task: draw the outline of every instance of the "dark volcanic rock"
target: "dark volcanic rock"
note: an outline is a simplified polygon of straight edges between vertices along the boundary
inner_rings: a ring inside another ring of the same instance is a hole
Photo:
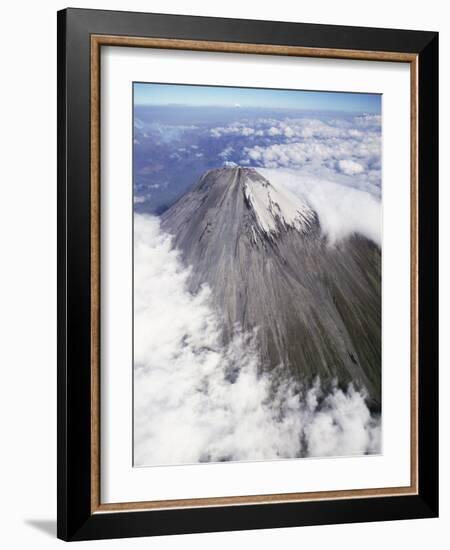
[[[318,374],[325,385],[336,378],[343,387],[352,382],[367,389],[372,407],[381,408],[381,251],[376,244],[356,234],[332,246],[322,232],[317,215],[307,204],[267,181],[253,169],[235,167],[213,170],[206,173],[191,192],[187,193],[162,216],[162,228],[174,236],[174,244],[182,253],[185,263],[192,266],[190,285],[194,292],[205,281],[211,287],[218,311],[223,313],[225,321],[225,338],[229,337],[239,324],[245,331],[258,327],[259,346],[263,368],[272,369],[281,364],[300,382],[310,383]]]

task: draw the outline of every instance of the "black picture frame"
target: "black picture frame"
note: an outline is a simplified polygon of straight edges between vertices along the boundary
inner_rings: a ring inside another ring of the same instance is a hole
[[[58,12],[58,380],[58,514],[57,535],[64,541],[268,528],[437,517],[438,511],[438,33],[430,32],[184,16],[78,9],[68,9]],[[91,359],[92,355],[91,324],[91,118],[91,35],[128,36],[333,49],[348,51],[398,52],[417,55],[418,102],[417,107],[418,147],[418,361],[418,492],[413,495],[237,505],[93,513],[91,500],[93,479],[91,444]]]

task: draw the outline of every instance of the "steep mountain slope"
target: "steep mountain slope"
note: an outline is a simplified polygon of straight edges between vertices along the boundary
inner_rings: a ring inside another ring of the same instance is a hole
[[[210,285],[218,311],[224,314],[224,338],[228,339],[239,325],[245,330],[257,328],[262,368],[273,370],[279,365],[301,382],[310,383],[318,375],[326,385],[336,378],[344,387],[350,382],[366,388],[370,397],[369,404],[376,409],[381,408],[381,252],[376,244],[357,234],[331,247],[322,232],[317,214],[304,201],[266,180],[254,169],[234,167],[209,171],[199,181],[195,187],[162,215],[162,229],[174,235],[174,246],[181,251],[186,265],[192,266],[190,285],[194,292],[204,283]]]

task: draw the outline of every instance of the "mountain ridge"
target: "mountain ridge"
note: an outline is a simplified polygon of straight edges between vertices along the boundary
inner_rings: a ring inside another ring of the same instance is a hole
[[[302,200],[264,178],[254,168],[226,167],[207,171],[196,185],[161,216],[162,229],[173,235],[174,246],[180,250],[185,264],[192,267],[189,286],[194,293],[205,283],[211,287],[214,304],[224,318],[224,339],[228,341],[239,327],[247,331],[257,330],[262,369],[273,370],[281,366],[300,383],[311,383],[316,376],[330,385],[336,378],[342,386],[351,382],[367,390],[370,404],[378,410],[381,406],[381,251],[376,244],[357,234],[331,246],[322,231],[317,214],[306,201]]]

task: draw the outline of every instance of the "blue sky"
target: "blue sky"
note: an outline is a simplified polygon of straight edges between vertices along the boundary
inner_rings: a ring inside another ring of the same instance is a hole
[[[251,108],[304,110],[377,114],[381,114],[381,94],[362,94],[343,92],[324,92],[289,90],[281,90],[246,88],[184,85],[139,83],[134,83],[134,104],[144,106],[168,105],[175,104],[196,107],[194,106],[240,107]]]
[[[381,94],[365,94],[164,84],[134,83],[134,143],[133,154],[135,211],[160,214],[191,188],[207,170],[231,164],[271,169],[275,168],[295,170],[302,174],[369,190],[378,197],[381,187]]]

